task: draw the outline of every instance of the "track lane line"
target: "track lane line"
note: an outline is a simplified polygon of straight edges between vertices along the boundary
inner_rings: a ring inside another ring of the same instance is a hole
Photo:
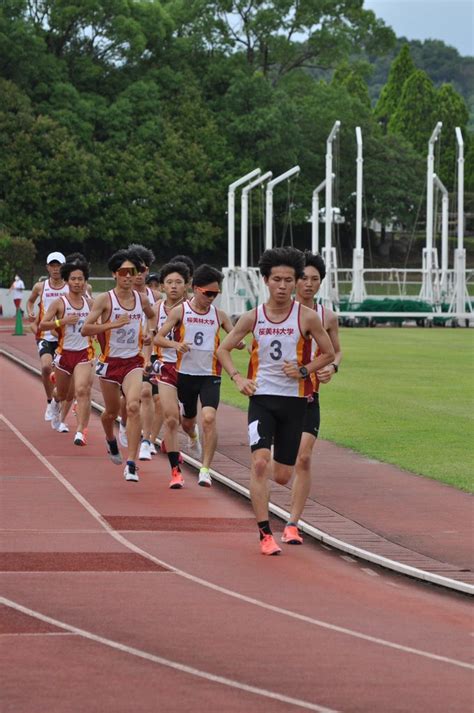
[[[271,604],[220,586],[179,569],[137,546],[118,532],[114,530],[104,518],[48,460],[9,420],[2,412],[0,418],[17,437],[38,459],[103,528],[106,532],[118,542],[133,552],[142,556],[154,563],[189,581],[238,600],[287,617],[338,633],[396,650],[432,660],[450,664],[458,667],[474,670],[474,665],[467,662],[454,659],[386,640],[333,624]]]
[[[101,636],[45,615],[6,598],[0,596],[0,603],[42,621],[63,629],[70,634],[78,635],[84,638],[122,652],[190,675],[266,698],[320,713],[339,713],[335,709],[331,709],[304,700],[291,697],[268,690],[246,684],[235,680],[220,676],[173,661]]]

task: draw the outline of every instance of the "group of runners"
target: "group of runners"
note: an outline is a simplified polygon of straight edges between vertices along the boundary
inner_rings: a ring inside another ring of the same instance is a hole
[[[178,255],[162,267],[158,276],[149,273],[156,256],[145,246],[132,245],[113,254],[107,264],[115,281],[114,288],[92,299],[87,259],[78,252],[68,256],[53,251],[47,258],[48,278],[34,285],[26,310],[35,331],[47,404],[44,418],[59,432],[67,432],[66,415],[74,402],[77,425],[73,441],[76,446],[86,446],[94,373],[98,376],[104,403],[101,419],[109,457],[115,465],[123,465],[126,482],[139,482],[138,460],[151,460],[156,453],[156,437],[164,427],[161,450],[167,454],[171,471],[169,485],[174,491],[184,487],[178,441],[179,427],[186,433],[189,453],[200,462],[198,484],[209,488],[212,484],[210,469],[217,444],[216,416],[220,398],[221,372],[223,367],[240,392],[249,397],[248,434],[252,457],[250,492],[258,527],[262,554],[275,555],[281,552],[270,527],[268,510],[270,478],[285,485],[293,475],[291,511],[281,539],[286,544],[303,544],[298,525],[311,485],[311,454],[320,428],[319,387],[337,373],[341,359],[337,315],[314,302],[326,271],[322,257],[292,248],[277,248],[264,251],[258,266],[268,289],[268,301],[242,315],[234,327],[228,315],[213,304],[221,291],[224,274],[207,263],[196,267],[188,256]],[[233,349],[250,351],[247,375],[240,373],[232,359]],[[228,334],[221,344],[221,329]],[[202,408],[198,424],[198,402]],[[124,460],[121,449],[128,451]],[[251,334],[251,344],[244,342]]]

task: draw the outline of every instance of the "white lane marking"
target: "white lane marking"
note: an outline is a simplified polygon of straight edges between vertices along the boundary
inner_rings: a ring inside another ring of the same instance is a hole
[[[294,698],[265,689],[239,682],[235,680],[220,676],[173,661],[101,636],[45,615],[6,598],[0,596],[0,603],[15,609],[23,613],[82,637],[128,654],[210,681],[260,696],[320,713],[337,713],[337,711],[303,700]]]
[[[368,568],[361,568],[361,570],[371,576],[379,576],[379,574],[373,570],[372,570]]]
[[[70,632],[63,631],[65,632],[10,632],[0,633],[0,638],[7,637],[41,637],[45,636],[52,637],[64,637],[75,636],[77,635]]]
[[[353,563],[357,562],[357,560],[356,559],[351,557],[348,555],[340,555],[340,558],[348,562]]]
[[[179,569],[168,563],[157,558],[128,540],[112,528],[102,516],[23,435],[4,415],[0,413],[0,419],[8,426],[24,445],[30,449],[40,461],[58,480],[68,491],[113,538],[132,551],[188,580],[207,588],[243,602],[248,603],[269,611],[335,632],[343,634],[375,644],[432,660],[451,664],[463,668],[474,670],[474,665],[466,662],[406,646],[323,621],[286,609],[279,607],[220,586]]]

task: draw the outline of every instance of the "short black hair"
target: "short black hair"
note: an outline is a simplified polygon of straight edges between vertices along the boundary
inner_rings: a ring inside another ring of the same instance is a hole
[[[190,278],[189,268],[184,262],[177,261],[167,263],[163,266],[160,272],[159,279],[160,283],[163,283],[166,277],[174,272],[178,273],[183,279],[185,283],[188,283]]]
[[[138,269],[143,263],[140,257],[136,252],[129,249],[120,249],[113,254],[109,260],[107,264],[108,268],[112,273],[116,272],[125,261],[130,261]]]
[[[88,262],[87,258],[81,253],[79,252],[75,252],[70,254],[65,257],[65,262],[68,263],[74,263],[74,262],[83,264]]]
[[[154,281],[155,281],[159,284],[161,280],[160,279],[160,275],[156,273],[150,273],[146,279],[146,283],[148,284]]]
[[[147,248],[140,244],[130,244],[127,249],[134,252],[140,257],[141,262],[149,268],[155,260],[155,256],[152,250]]]
[[[80,262],[77,260],[65,263],[61,266],[60,271],[61,277],[66,281],[68,280],[72,272],[78,270],[82,271],[85,280],[87,281],[89,277],[89,266],[87,262]]]
[[[195,268],[195,264],[193,260],[189,256],[185,255],[176,255],[169,261],[174,263],[178,262],[183,263],[188,267],[189,271],[190,277],[193,277],[194,272]]]
[[[291,247],[281,247],[265,250],[259,261],[258,266],[263,277],[269,278],[273,267],[286,266],[294,268],[296,280],[301,278],[304,273],[305,261],[303,253],[298,249]]]
[[[197,286],[201,287],[209,284],[213,282],[218,282],[219,286],[220,286],[225,276],[218,270],[212,266],[207,264],[201,264],[195,271],[193,275],[193,287]]]
[[[313,253],[307,249],[304,253],[305,267],[311,266],[318,270],[320,277],[320,281],[322,282],[326,275],[326,268],[325,263],[322,257],[318,254]]]

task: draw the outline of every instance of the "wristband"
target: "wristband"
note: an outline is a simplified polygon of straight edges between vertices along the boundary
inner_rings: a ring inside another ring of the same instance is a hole
[[[55,318],[54,322],[56,327],[60,328],[59,327],[61,326],[60,321],[59,319]]]
[[[235,376],[239,374],[239,371],[238,370],[234,371],[230,376],[230,378],[233,382],[234,380]]]
[[[330,364],[333,366],[335,373],[338,373],[338,369],[339,369],[338,365],[335,363]]]

